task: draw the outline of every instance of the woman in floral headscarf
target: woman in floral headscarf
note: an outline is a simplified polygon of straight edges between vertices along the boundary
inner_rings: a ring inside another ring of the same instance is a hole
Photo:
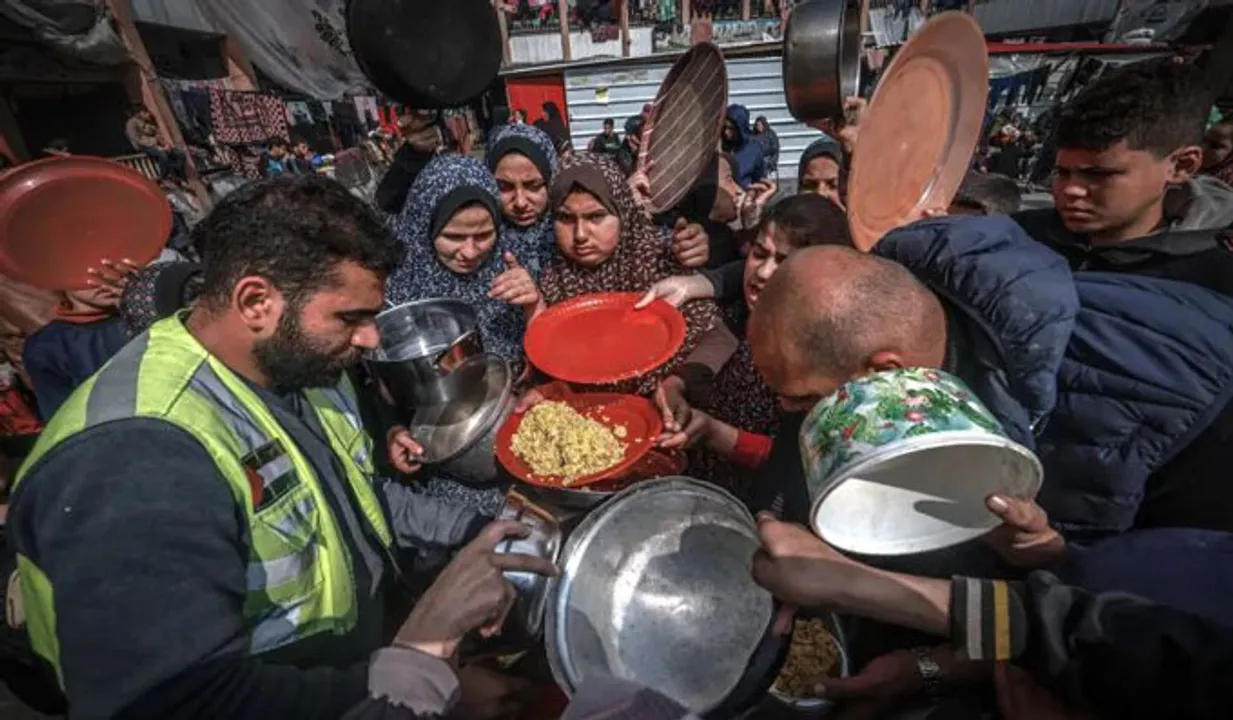
[[[496,127],[490,135],[484,159],[497,181],[503,219],[502,236],[504,244],[528,248],[528,257],[519,259],[534,274],[538,274],[551,258],[554,245],[553,224],[549,206],[549,188],[558,167],[558,156],[550,137],[534,126],[524,124]]]
[[[545,302],[549,305],[583,294],[603,292],[642,292],[659,280],[687,272],[676,261],[672,247],[653,226],[651,219],[637,204],[623,173],[612,159],[589,153],[579,153],[562,161],[560,170],[551,185],[550,206],[553,210],[557,254],[541,277],[541,290]],[[674,370],[697,346],[703,335],[718,323],[718,307],[710,299],[686,303],[681,309],[686,318],[687,332],[683,347],[667,365],[633,380],[617,384],[616,391],[649,395],[655,390],[660,380]]]
[[[501,213],[498,188],[493,176],[478,160],[465,156],[440,156],[429,163],[415,180],[394,234],[407,249],[405,261],[387,282],[387,300],[395,305],[423,299],[450,298],[463,301],[476,309],[485,350],[505,358],[516,378],[523,367],[522,341],[528,313],[537,307],[541,299],[530,271],[521,265],[522,258],[536,258],[543,253],[528,245],[534,236],[501,233]],[[498,513],[503,502],[502,487],[470,488],[442,471],[419,476],[427,494],[477,508],[488,516]],[[393,466],[403,473],[416,472],[420,449],[405,426],[393,426],[386,435]]]
[[[522,342],[528,312],[540,302],[533,275],[543,255],[533,234],[503,233],[498,186],[492,175],[480,162],[467,156],[440,156],[429,163],[414,182],[394,234],[406,248],[406,260],[387,282],[387,301],[393,305],[431,298],[450,298],[464,301],[476,309],[485,350],[503,357],[518,374],[523,364]]]

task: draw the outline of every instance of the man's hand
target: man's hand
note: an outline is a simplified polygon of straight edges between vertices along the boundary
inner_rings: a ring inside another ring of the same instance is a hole
[[[533,686],[526,680],[503,674],[479,665],[469,665],[461,668],[458,673],[460,685],[459,702],[452,715],[469,720],[497,720],[504,718],[516,717],[529,699]]]
[[[675,276],[656,282],[636,304],[635,309],[642,309],[648,306],[657,299],[661,299],[673,306],[678,308],[688,302],[699,299],[712,299],[715,295],[715,289],[711,282],[701,275]]]
[[[399,472],[410,475],[421,470],[424,452],[423,447],[416,442],[411,435],[409,429],[403,426],[394,426],[387,433],[387,447],[389,459],[392,466]]]
[[[849,97],[843,101],[843,118],[825,119],[811,124],[812,126],[839,140],[845,152],[849,155],[854,152],[858,139],[861,125],[868,111],[868,101],[859,97]]]
[[[673,229],[672,242],[674,253],[678,263],[687,268],[698,268],[704,266],[709,259],[709,237],[702,225],[689,223],[685,218],[678,218]]]
[[[547,559],[529,555],[496,553],[495,548],[507,537],[525,538],[530,532],[530,527],[513,521],[497,521],[487,526],[478,537],[460,551],[419,600],[393,641],[394,645],[408,647],[446,659],[451,659],[465,633],[478,629],[487,637],[497,634],[516,596],[515,590],[505,578],[503,572],[528,572],[549,576],[556,575],[556,567]]]
[[[98,268],[89,268],[87,272],[90,278],[87,282],[90,289],[82,292],[89,296],[91,303],[101,307],[115,308],[119,306],[123,293],[131,279],[141,268],[132,261],[126,258],[117,262],[109,259],[102,259]]]
[[[997,663],[994,673],[997,701],[1001,717],[1007,720],[1088,720],[1091,716],[1067,708],[1061,699],[1037,683],[1028,672],[1008,663]]]
[[[986,507],[1003,520],[1003,524],[987,536],[986,540],[1004,560],[1015,566],[1035,568],[1048,566],[1062,559],[1065,552],[1065,541],[1058,532],[1049,526],[1047,514],[1034,501],[995,493],[986,499]]]
[[[917,650],[894,650],[875,658],[857,675],[845,678],[824,678],[814,690],[818,695],[834,701],[842,701],[843,709],[837,719],[881,717],[900,703],[925,691],[926,685],[919,669]],[[945,685],[963,685],[987,682],[993,670],[993,663],[964,661],[959,659],[955,651],[948,646],[943,645],[928,650],[928,655],[938,664],[940,671],[939,682]]]
[[[860,566],[827,545],[804,527],[779,521],[767,512],[758,515],[758,530],[763,546],[754,556],[753,575],[756,582],[782,601],[798,607],[815,607],[823,605],[835,605],[844,596]]]
[[[515,256],[509,252],[505,252],[502,257],[507,269],[493,280],[489,294],[491,298],[527,309],[535,309],[540,304],[542,297],[529,271],[522,267]]]

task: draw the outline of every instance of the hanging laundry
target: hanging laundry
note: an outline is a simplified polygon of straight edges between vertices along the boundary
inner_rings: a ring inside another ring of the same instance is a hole
[[[376,98],[371,96],[358,96],[353,99],[360,119],[367,129],[374,129],[380,125],[381,121],[378,104]]]
[[[211,120],[217,141],[228,144],[249,144],[262,143],[271,138],[277,137],[286,139],[288,126],[284,102],[279,97],[250,92],[211,90]]]

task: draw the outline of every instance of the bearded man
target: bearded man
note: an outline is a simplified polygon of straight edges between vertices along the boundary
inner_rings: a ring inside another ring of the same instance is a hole
[[[380,341],[374,317],[383,309],[385,279],[402,260],[402,250],[370,209],[332,180],[307,175],[252,183],[230,195],[193,230],[205,257],[204,287],[192,312],[162,320],[131,342],[73,394],[50,422],[18,477],[9,516],[29,637],[67,696],[70,716],[85,718],[138,717],[319,718],[382,716],[389,705],[422,718],[446,714],[460,691],[451,660],[464,633],[483,627],[495,632],[513,594],[502,570],[553,573],[551,562],[493,552],[506,535],[526,533],[516,522],[489,525],[471,511],[439,505],[397,484],[374,481],[371,438],[362,430],[357,399],[344,371]],[[384,632],[384,595],[397,573],[396,550],[459,546],[479,533],[429,589],[396,634]]]

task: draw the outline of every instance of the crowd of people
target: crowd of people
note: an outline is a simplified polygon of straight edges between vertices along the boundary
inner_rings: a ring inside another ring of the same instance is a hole
[[[1051,209],[1021,211],[1015,178],[973,171],[949,208],[930,208],[862,254],[848,231],[846,177],[865,105],[803,152],[796,195],[778,197],[778,141],[766,121],[736,104],[727,110],[721,150],[688,196],[671,212],[649,213],[637,157],[645,115],[627,120],[623,139],[610,119],[584,152],[572,149],[558,109],[533,126],[517,111],[488,135],[482,159],[446,147],[435,113],[412,113],[373,207],[324,176],[283,169],[232,192],[191,228],[192,258],[139,268],[119,257],[98,267],[92,290],[65,294],[56,320],[25,343],[41,429],[10,489],[6,533],[20,582],[20,632],[34,649],[6,679],[32,704],[82,717],[508,717],[526,700],[523,682],[482,665],[456,663],[464,636],[496,634],[513,596],[503,572],[558,573],[548,560],[494,551],[526,528],[496,521],[505,487],[474,488],[436,467],[425,467],[405,409],[390,407],[357,361],[380,342],[374,318],[388,305],[449,296],[475,308],[485,347],[515,367],[521,409],[536,403],[544,379],[524,358],[526,326],[549,307],[590,292],[638,292],[681,308],[686,340],[665,366],[605,389],[653,398],[664,417],[660,447],[688,452],[689,474],[727,488],[758,515],[763,548],[753,560],[754,579],[790,607],[830,607],[850,617],[851,678],[819,679],[818,693],[874,716],[915,703],[1001,712],[1003,717],[1222,718],[1231,696],[1233,500],[1222,475],[1233,460],[1233,186],[1233,126],[1205,127],[1212,99],[1195,67],[1153,60],[1114,71],[1071,99],[1057,116]],[[1004,524],[984,539],[931,554],[879,560],[846,558],[807,530],[810,502],[800,446],[808,410],[853,378],[892,368],[933,368],[963,379],[1014,440],[1039,456],[1046,478],[1037,499],[992,495],[986,504]],[[685,718],[689,711],[649,691],[599,678],[581,688],[564,717]],[[270,166],[312,160],[282,148]]]

